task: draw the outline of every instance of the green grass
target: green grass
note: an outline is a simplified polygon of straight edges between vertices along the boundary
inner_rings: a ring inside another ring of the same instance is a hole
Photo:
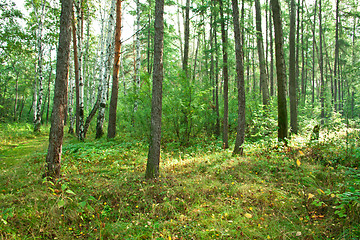
[[[104,139],[79,143],[74,137],[67,135],[63,149],[62,168],[62,177],[54,183],[41,180],[48,141],[46,130],[44,134],[8,133],[12,136],[0,141],[10,143],[1,147],[0,192],[0,236],[4,239],[187,239],[356,239],[360,237],[358,192],[360,183],[358,132],[352,131],[351,141],[343,135],[325,136],[317,143],[308,144],[301,136],[294,139],[287,148],[273,143],[259,142],[246,145],[246,155],[242,157],[232,157],[231,152],[220,148],[221,143],[203,143],[188,149],[179,150],[168,148],[161,154],[161,178],[149,181],[144,179],[144,173],[148,146],[146,142],[120,139],[109,141]]]

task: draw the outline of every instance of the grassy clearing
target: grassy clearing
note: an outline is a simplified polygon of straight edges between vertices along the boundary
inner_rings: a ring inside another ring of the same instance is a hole
[[[203,143],[181,151],[168,148],[162,155],[160,179],[147,182],[144,177],[148,144],[141,141],[102,140],[80,143],[69,135],[63,149],[62,178],[53,183],[41,180],[46,153],[47,136],[13,137],[11,143],[16,147],[1,147],[0,202],[0,236],[4,239],[208,239],[358,239],[360,235],[359,216],[359,196],[360,172],[357,168],[360,160],[359,133],[353,130],[350,136],[324,134],[320,141],[309,144],[300,136],[292,141],[289,148],[272,143],[260,142],[247,145],[245,157],[232,157],[231,152],[220,149],[221,143],[207,144]]]

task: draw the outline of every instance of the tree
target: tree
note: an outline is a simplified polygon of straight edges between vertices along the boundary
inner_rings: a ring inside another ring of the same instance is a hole
[[[266,70],[266,60],[264,56],[263,37],[262,33],[261,20],[261,8],[259,0],[255,0],[256,18],[256,26],[257,46],[259,59],[260,75],[260,80],[261,90],[263,98],[263,105],[266,106],[269,104],[269,95],[268,82],[268,78]]]
[[[240,32],[239,15],[238,3],[237,0],[232,0],[233,16],[234,29],[235,43],[236,65],[237,78],[238,98],[238,112],[237,133],[235,145],[234,149],[233,154],[243,154],[243,148],[242,146],[244,142],[245,134],[245,127],[246,123],[245,118],[245,88],[244,77],[243,54],[243,49]]]
[[[35,118],[34,123],[34,129],[35,133],[40,131],[41,121],[41,114],[43,95],[43,45],[42,41],[43,35],[43,25],[45,10],[45,1],[43,0],[40,2],[40,6],[41,10],[39,12],[36,7],[34,2],[32,1],[38,26],[37,33],[36,31],[37,45],[38,62],[37,69],[38,84],[38,88],[37,103],[34,97],[34,104],[36,104],[36,110],[34,107],[34,114]],[[36,85],[35,83],[35,87],[36,89]]]
[[[275,37],[275,44],[276,66],[277,78],[278,92],[277,90],[278,98],[278,139],[282,141],[286,141],[288,130],[287,104],[286,99],[286,84],[285,61],[284,56],[283,37],[283,33],[281,15],[281,10],[280,5],[278,0],[271,0],[271,5],[273,13],[273,18]]]
[[[114,138],[116,134],[116,112],[117,108],[118,90],[118,80],[120,61],[121,39],[121,1],[123,0],[117,0],[116,5],[116,19],[115,42],[115,53],[114,57],[113,76],[111,97],[110,102],[109,113],[108,136],[108,138]]]
[[[106,51],[104,62],[102,64],[104,67],[103,71],[100,71],[100,76],[99,91],[101,91],[100,96],[100,101],[97,120],[96,131],[96,138],[102,137],[104,133],[103,129],[103,125],[105,117],[105,110],[107,98],[107,93],[108,89],[107,84],[108,78],[108,74],[110,71],[111,61],[113,54],[112,43],[113,43],[112,39],[114,26],[114,15],[116,3],[116,0],[112,0],[108,20],[107,35],[105,43]]]
[[[60,176],[61,160],[64,126],[64,120],[66,112],[67,100],[67,95],[68,75],[70,56],[71,29],[72,13],[72,0],[62,0],[61,5],[60,27],[60,31],[57,54],[56,74],[54,96],[54,104],[52,113],[51,126],[49,137],[49,144],[46,159],[46,171],[44,175],[47,177],[57,178]]]
[[[163,51],[164,29],[164,0],[156,0],[155,9],[155,21],[154,26],[155,30],[154,37],[154,53],[153,76],[153,80],[151,112],[150,144],[149,148],[147,164],[145,178],[157,178],[159,175],[160,149],[161,141],[161,129],[162,107],[162,93],[163,71]]]
[[[295,47],[296,49],[295,39],[296,25],[295,27],[296,19],[296,13],[295,0],[291,0],[290,5],[290,24],[289,47],[289,51],[290,49],[289,58],[289,87],[290,109],[290,129],[291,133],[295,133],[296,134],[298,130],[297,127],[297,93],[296,80],[297,82],[296,73],[296,62]]]
[[[222,46],[223,58],[223,76],[224,82],[223,89],[224,105],[223,126],[223,148],[225,149],[229,148],[228,139],[229,126],[228,119],[229,121],[228,110],[228,83],[229,79],[228,74],[228,60],[227,39],[227,32],[225,26],[225,22],[223,6],[223,1],[219,0],[220,11],[221,23]]]

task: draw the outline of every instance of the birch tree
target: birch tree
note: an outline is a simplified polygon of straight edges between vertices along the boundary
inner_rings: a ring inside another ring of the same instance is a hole
[[[38,91],[35,90],[34,94],[34,131],[39,133],[41,124],[41,112],[43,96],[43,45],[42,41],[43,35],[43,26],[45,11],[45,0],[40,0],[40,9],[38,9],[33,0],[32,3],[37,23],[36,37],[37,41],[37,85],[35,81],[35,89],[38,87]]]
[[[113,37],[114,23],[114,18],[115,6],[116,0],[112,0],[109,14],[108,19],[107,34],[105,44],[106,52],[104,62],[102,65],[104,66],[104,71],[102,72],[101,85],[101,92],[100,103],[98,113],[96,131],[96,138],[98,138],[102,137],[104,133],[103,129],[103,125],[105,117],[105,110],[107,98],[107,92],[108,88],[107,85],[108,75],[110,71],[111,66],[110,64],[112,57],[113,50],[112,46],[113,42],[112,35]]]

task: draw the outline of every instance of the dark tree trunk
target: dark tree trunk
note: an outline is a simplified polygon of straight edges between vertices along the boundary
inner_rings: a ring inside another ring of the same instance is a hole
[[[275,36],[275,44],[276,66],[277,76],[278,98],[278,139],[285,142],[288,135],[288,120],[287,114],[286,91],[286,82],[285,61],[284,56],[283,37],[283,33],[281,15],[281,10],[280,5],[278,0],[271,0],[271,4],[273,13],[273,17]]]
[[[227,34],[225,26],[225,21],[223,9],[223,1],[219,0],[220,9],[221,23],[222,42],[223,60],[223,75],[224,83],[223,87],[224,95],[224,106],[223,127],[223,148],[225,149],[229,148],[228,139],[229,126],[228,121],[228,78],[229,80],[228,73],[228,65],[227,44]]]
[[[291,0],[290,20],[290,24],[289,47],[290,51],[289,56],[289,87],[290,109],[290,129],[291,133],[297,133],[297,95],[296,80],[297,82],[296,75],[296,57],[295,53],[296,47],[295,39],[296,25],[295,27],[296,19],[296,11],[295,0]]]
[[[162,107],[162,93],[163,71],[163,50],[164,28],[164,0],[156,0],[155,11],[155,21],[154,26],[155,30],[154,37],[154,57],[153,78],[152,99],[151,118],[150,141],[146,171],[145,178],[157,178],[159,175],[160,149],[161,145],[161,129]]]
[[[314,108],[315,96],[315,54],[316,48],[315,31],[316,20],[317,4],[317,0],[315,0],[314,20],[313,31],[313,36],[312,43],[313,41],[312,58],[312,92],[312,105]]]
[[[235,43],[236,65],[237,77],[238,99],[238,108],[237,129],[237,133],[235,145],[234,149],[233,154],[243,154],[243,145],[245,137],[245,124],[246,126],[245,117],[245,90],[244,77],[243,54],[243,49],[240,32],[241,33],[239,20],[239,16],[238,1],[236,0],[232,0],[233,16],[234,29]]]
[[[273,96],[274,94],[274,71],[273,73],[274,67],[274,62],[273,39],[273,34],[272,17],[272,12],[270,8],[269,13],[269,26],[270,32],[269,30],[270,40],[270,96]]]
[[[112,89],[109,110],[109,114],[108,133],[107,137],[110,138],[114,138],[116,134],[116,115],[117,105],[118,93],[119,71],[120,61],[121,39],[121,1],[123,0],[117,0],[116,5],[116,17],[115,40],[115,52],[113,70],[113,74]]]
[[[322,34],[322,2],[323,1],[319,0],[319,36],[320,40],[319,44],[320,46],[319,51],[320,49],[320,59],[319,63],[320,67],[320,92],[321,112],[321,122],[322,126],[324,124],[325,112],[325,88],[324,79],[323,60],[323,46],[322,41],[323,43]]]
[[[54,179],[60,177],[61,160],[64,126],[64,120],[66,112],[67,102],[67,95],[68,75],[70,56],[71,29],[72,13],[72,0],[62,0],[61,3],[60,30],[58,47],[56,72],[54,102],[49,140],[48,152],[46,158],[46,168],[45,177],[51,177]]]
[[[77,48],[77,41],[76,30],[74,7],[72,7],[72,17],[73,15],[72,24],[72,28],[73,48],[74,63],[75,81],[75,95],[76,109],[75,114],[76,118],[75,127],[76,134],[78,137],[79,131],[79,118],[80,108],[79,97],[80,93],[79,86],[79,66]]]
[[[335,111],[339,110],[338,109],[338,98],[337,100],[338,92],[338,69],[339,51],[339,44],[338,40],[339,32],[339,1],[341,0],[336,0],[336,17],[335,36],[335,49],[334,68],[334,91],[333,89],[334,95],[334,103]]]
[[[255,0],[256,17],[257,45],[259,59],[260,77],[260,81],[262,96],[262,102],[265,107],[269,104],[269,97],[268,82],[268,78],[266,70],[266,61],[264,57],[263,37],[262,33],[261,20],[261,8],[259,0]]]

